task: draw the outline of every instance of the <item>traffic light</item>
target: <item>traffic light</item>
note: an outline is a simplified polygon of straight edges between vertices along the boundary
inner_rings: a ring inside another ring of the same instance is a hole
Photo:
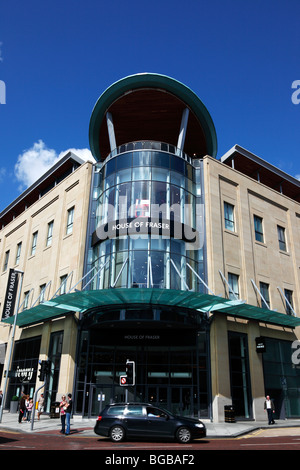
[[[120,376],[120,386],[127,386],[127,376]]]
[[[127,378],[126,381],[126,385],[131,386],[135,385],[135,362],[133,361],[127,361],[126,364],[126,374]]]
[[[41,367],[39,373],[39,379],[40,381],[44,381],[50,373],[50,370],[51,364],[49,360],[42,360],[40,366],[41,364]]]

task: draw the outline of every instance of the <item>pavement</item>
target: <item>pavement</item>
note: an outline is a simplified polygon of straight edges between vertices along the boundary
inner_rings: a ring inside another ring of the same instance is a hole
[[[266,421],[237,421],[233,423],[229,423],[225,422],[215,423],[208,420],[202,420],[206,426],[207,430],[207,437],[214,438],[232,438],[241,436],[252,432],[259,429],[298,427],[300,436],[300,419],[287,419],[285,420],[276,420],[276,423],[270,426]],[[40,420],[37,419],[36,413],[33,425],[29,422],[18,423],[18,413],[14,413],[4,410],[0,424],[0,431],[21,432],[49,434],[59,434],[61,427],[59,418],[50,418],[48,414],[41,415]],[[70,436],[80,435],[86,437],[92,436],[99,437],[94,433],[94,429],[96,418],[91,419],[83,418],[80,416],[74,415],[71,419],[71,431]]]

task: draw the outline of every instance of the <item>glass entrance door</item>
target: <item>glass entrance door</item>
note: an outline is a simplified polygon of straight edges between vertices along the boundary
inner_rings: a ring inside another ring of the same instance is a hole
[[[246,335],[232,332],[229,332],[229,356],[230,362],[231,384],[232,403],[235,410],[235,416],[242,418],[252,418],[251,401],[251,395],[250,376],[248,358],[248,354],[247,339]]]
[[[149,386],[148,389],[148,397],[147,401],[152,404],[158,407],[161,407],[167,409],[169,404],[168,389],[166,386],[162,386],[156,385],[158,386]]]
[[[191,416],[193,411],[192,408],[192,387],[179,386],[177,387],[171,387],[171,396],[170,411],[174,414],[184,416]]]
[[[206,344],[206,333],[201,331],[195,334],[194,330],[186,329],[186,334],[182,335],[179,329],[173,329],[171,334],[165,329],[137,329],[132,332],[126,329],[115,329],[112,337],[110,329],[93,329],[82,337],[82,348],[78,362],[77,389],[75,395],[75,409],[79,414],[97,416],[101,402],[103,406],[113,402],[118,403],[126,401],[145,402],[164,408],[174,413],[189,416],[207,417],[208,413],[208,382]],[[135,361],[135,387],[125,387],[120,385],[120,377],[126,373],[126,363],[128,359]],[[128,315],[134,316],[142,312],[130,311]],[[162,319],[164,312],[155,312]],[[102,391],[103,397],[99,398]]]
[[[174,414],[184,416],[190,416],[193,414],[192,391],[192,387],[186,386],[173,386],[167,387],[157,385],[159,386],[148,386],[148,402],[158,407],[164,408]]]
[[[111,387],[103,386],[100,388],[94,384],[91,384],[87,387],[85,404],[86,406],[86,413],[89,418],[96,416],[101,412],[103,408],[111,402]]]

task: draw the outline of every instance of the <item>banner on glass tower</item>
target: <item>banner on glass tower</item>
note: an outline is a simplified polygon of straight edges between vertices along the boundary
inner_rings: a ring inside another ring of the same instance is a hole
[[[98,226],[96,230],[92,235],[92,243],[93,245],[104,240],[121,236],[128,236],[141,237],[149,235],[160,235],[166,238],[171,238],[183,240],[193,246],[191,249],[199,249],[199,232],[188,225],[172,220],[159,219],[148,217],[139,217],[129,219],[113,220]]]

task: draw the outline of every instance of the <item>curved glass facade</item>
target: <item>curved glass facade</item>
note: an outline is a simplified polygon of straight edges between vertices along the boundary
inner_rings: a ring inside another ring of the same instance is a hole
[[[198,276],[205,279],[203,256],[204,245],[200,239],[199,232],[203,232],[203,216],[201,212],[201,162],[195,164],[187,156],[171,145],[148,141],[126,144],[116,149],[103,163],[95,168],[93,188],[92,206],[90,210],[90,242],[86,270],[90,277],[87,283],[92,290],[128,288],[170,289],[199,291],[204,287]],[[84,414],[90,415],[97,412],[101,395],[100,408],[111,401],[149,401],[187,415],[207,417],[209,413],[209,396],[208,339],[205,317],[196,311],[165,305],[126,305],[120,300],[119,307],[108,307],[90,310],[82,320],[78,360],[77,407]],[[125,362],[129,358],[136,362],[136,380],[134,388],[129,386],[127,399],[119,380],[124,373]]]
[[[159,143],[152,143],[152,148],[139,148],[143,146],[150,147],[149,143],[139,142],[122,147],[123,153],[108,156],[98,175],[98,181],[95,186],[96,196],[95,221],[96,232],[103,234],[93,246],[92,266],[99,271],[98,276],[94,277],[92,288],[97,289],[113,287],[153,287],[157,288],[198,290],[199,286],[195,272],[202,271],[201,254],[198,235],[197,244],[188,242],[196,233],[196,213],[197,195],[195,191],[195,170],[185,155],[177,156],[175,147]],[[106,237],[103,231],[110,223],[111,230]]]

